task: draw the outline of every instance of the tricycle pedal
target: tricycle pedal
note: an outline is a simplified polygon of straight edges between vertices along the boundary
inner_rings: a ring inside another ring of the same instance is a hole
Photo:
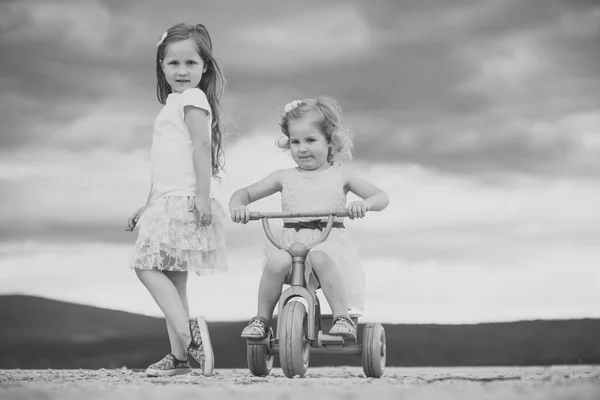
[[[318,342],[319,346],[324,345],[343,345],[345,342],[343,337],[325,334],[320,331],[318,334]]]

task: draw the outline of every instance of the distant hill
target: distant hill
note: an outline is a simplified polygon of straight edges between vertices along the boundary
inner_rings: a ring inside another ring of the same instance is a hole
[[[115,368],[125,366],[129,368],[143,368],[162,357],[169,349],[164,319],[29,296],[0,296],[0,368]],[[545,320],[467,325],[434,325],[384,324],[388,343],[387,364],[391,366],[454,366],[590,364],[600,364],[600,319],[581,319],[577,320]],[[216,368],[245,368],[245,342],[238,336],[246,321],[234,322],[209,322],[216,359]],[[310,365],[360,365],[360,358],[352,356],[312,356]]]

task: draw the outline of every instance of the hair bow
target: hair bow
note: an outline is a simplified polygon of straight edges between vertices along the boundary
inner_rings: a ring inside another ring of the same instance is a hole
[[[284,112],[287,113],[293,110],[303,103],[302,102],[301,100],[295,100],[287,104],[286,105],[284,108]]]
[[[166,30],[165,32],[163,32],[157,44],[157,48],[158,47],[162,44],[168,33]]]

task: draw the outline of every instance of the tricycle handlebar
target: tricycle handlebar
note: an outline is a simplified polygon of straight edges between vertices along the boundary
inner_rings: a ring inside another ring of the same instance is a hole
[[[338,210],[320,211],[301,213],[279,212],[250,212],[250,220],[262,220],[262,224],[267,238],[278,248],[289,251],[289,247],[282,244],[275,238],[271,231],[268,221],[269,219],[278,218],[318,218],[327,217],[327,223],[319,239],[306,248],[310,249],[318,244],[323,242],[328,236],[333,226],[334,217],[348,217],[349,213],[347,209],[336,209]]]
[[[337,209],[339,210],[321,211],[302,213],[276,212],[250,212],[250,220],[259,220],[264,218],[268,219],[279,218],[316,218],[333,216],[334,217],[349,217],[348,209]]]

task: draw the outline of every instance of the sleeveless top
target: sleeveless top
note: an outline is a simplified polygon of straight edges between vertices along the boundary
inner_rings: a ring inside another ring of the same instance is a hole
[[[343,172],[341,164],[334,164],[326,170],[316,171],[303,171],[297,168],[292,168],[284,170],[284,175],[282,185],[281,203],[283,212],[291,212],[295,213],[321,211],[332,211],[345,209],[347,200],[344,191]],[[288,222],[314,220],[315,218],[308,217],[306,218],[292,218],[284,219],[284,222]],[[341,221],[344,219],[336,217],[335,221]],[[328,218],[322,218],[323,221]]]
[[[346,195],[344,191],[344,183],[343,170],[341,164],[336,163],[326,170],[318,171],[303,171],[296,168],[287,169],[283,171],[282,187],[282,211],[295,213],[321,211],[334,211],[346,208]],[[364,273],[356,246],[348,230],[334,228],[326,240],[314,247],[311,251],[322,251],[332,259],[339,270],[347,292],[349,309],[353,312],[361,312],[364,308]],[[280,243],[288,246],[295,242],[300,242],[307,245],[315,242],[321,235],[321,231],[317,229],[308,229],[281,228],[273,232]],[[305,276],[309,289],[314,290],[319,286],[318,278],[312,272],[311,258],[307,258]],[[265,248],[265,264],[272,252],[277,249],[267,240]],[[284,222],[315,220],[315,217],[284,219]],[[336,218],[340,223],[344,218]]]

